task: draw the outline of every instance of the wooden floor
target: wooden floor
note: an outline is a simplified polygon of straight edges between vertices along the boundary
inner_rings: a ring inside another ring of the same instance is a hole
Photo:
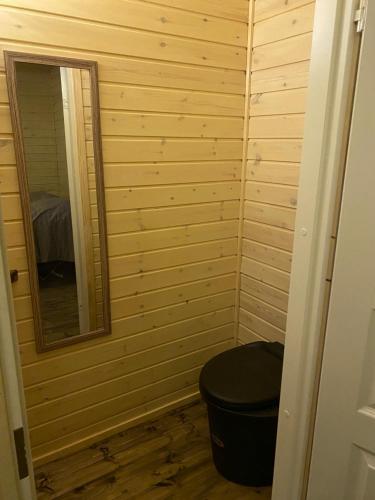
[[[43,278],[39,277],[39,282],[40,306],[43,325],[43,333],[46,344],[69,337],[80,335],[79,314],[76,279],[73,269],[66,264],[61,263],[56,265],[56,269]]]
[[[271,500],[271,488],[255,489],[234,484],[222,478],[216,471],[212,462],[209,442],[206,411],[202,402],[169,413],[158,419],[135,427],[67,457],[40,467],[35,474],[38,493],[38,499],[57,499],[68,500],[85,499],[89,500],[140,499],[156,500],[165,499],[186,499]]]

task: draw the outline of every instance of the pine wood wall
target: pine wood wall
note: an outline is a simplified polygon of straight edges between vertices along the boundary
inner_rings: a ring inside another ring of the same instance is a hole
[[[68,196],[66,155],[65,154],[65,140],[63,132],[63,112],[61,94],[60,73],[58,68],[39,65],[20,64],[17,71],[18,75],[18,93],[22,118],[23,134],[25,142],[29,173],[29,185],[30,191],[46,191],[61,196]]]
[[[13,287],[34,460],[38,463],[87,444],[166,407],[186,401],[196,395],[199,369],[208,358],[234,344],[236,283],[244,120],[246,113],[250,114],[244,207],[239,319],[239,342],[263,339],[284,341],[294,223],[308,75],[314,3],[306,0],[254,0],[251,23],[251,71],[249,108],[245,114],[245,82],[248,11],[248,0],[106,0],[63,0],[7,0],[0,9],[1,49],[97,60],[99,70],[113,331],[112,336],[40,355],[35,353],[23,231],[3,62],[0,66],[0,180],[10,267],[20,270],[20,280]],[[91,122],[88,110],[84,120]]]
[[[112,326],[112,336],[41,354],[35,352],[23,230],[3,61],[0,66],[0,184],[10,267],[20,270],[19,280],[13,287],[33,456],[38,463],[93,441],[148,413],[191,398],[196,392],[199,369],[208,358],[233,344],[236,262],[244,104],[248,8],[248,0],[157,0],[150,2],[135,0],[63,0],[3,0],[0,11],[1,49],[97,60],[99,67],[101,113],[107,210]]]
[[[239,341],[243,343],[263,339],[283,342],[285,333],[296,205],[299,167],[301,155],[314,9],[314,2],[303,0],[255,0],[252,23],[252,42],[249,116],[249,133],[244,210],[239,321]]]

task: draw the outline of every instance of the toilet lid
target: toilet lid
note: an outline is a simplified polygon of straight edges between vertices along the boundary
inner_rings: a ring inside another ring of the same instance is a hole
[[[283,347],[280,343],[255,342],[226,351],[216,356],[206,363],[201,372],[200,379],[200,390],[203,398],[207,401],[228,409],[239,410],[252,410],[270,407],[278,404],[280,393],[283,356]]]

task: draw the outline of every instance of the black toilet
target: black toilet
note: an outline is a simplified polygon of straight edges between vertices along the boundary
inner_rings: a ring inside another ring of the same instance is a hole
[[[201,372],[200,379],[200,392],[207,405],[213,458],[216,468],[226,479],[241,484],[255,486],[264,486],[272,484],[276,439],[283,356],[283,345],[279,343],[255,342],[226,351],[216,356],[206,363]]]

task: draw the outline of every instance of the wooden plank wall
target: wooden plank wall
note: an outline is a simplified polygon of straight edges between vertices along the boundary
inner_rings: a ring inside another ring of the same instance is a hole
[[[37,464],[96,440],[149,413],[188,399],[196,394],[199,369],[208,358],[233,344],[236,264],[244,103],[248,9],[248,0],[156,0],[151,2],[135,0],[91,0],[87,2],[72,0],[4,0],[0,9],[1,49],[93,59],[99,63],[100,92],[107,213],[112,323],[112,336],[41,354],[35,351],[22,221],[4,70],[3,57],[0,66],[0,184],[10,267],[20,270],[19,281],[13,287],[33,455]]]
[[[55,94],[55,111],[54,115],[55,123],[56,147],[60,187],[60,194],[68,198],[70,196],[66,150],[66,149],[64,118],[64,112],[62,98],[62,92],[61,77],[59,68],[55,68],[54,74]]]
[[[238,340],[242,343],[263,339],[283,342],[285,334],[295,215],[297,200],[298,177],[302,143],[314,9],[314,2],[307,0],[255,0],[254,10],[251,63],[250,110],[248,153],[243,229],[239,324]]]
[[[62,105],[57,106],[57,84],[60,80],[58,69],[54,67],[48,67],[40,65],[19,64],[18,69],[18,93],[20,105],[22,112],[22,124],[27,156],[29,176],[29,191],[47,191],[57,195],[67,196],[66,183],[61,182],[60,168],[59,139],[62,135],[57,133],[63,124]],[[66,170],[66,160],[65,163],[65,177],[67,177]],[[60,87],[60,104],[61,102],[61,85]],[[62,145],[65,147],[65,140]]]

